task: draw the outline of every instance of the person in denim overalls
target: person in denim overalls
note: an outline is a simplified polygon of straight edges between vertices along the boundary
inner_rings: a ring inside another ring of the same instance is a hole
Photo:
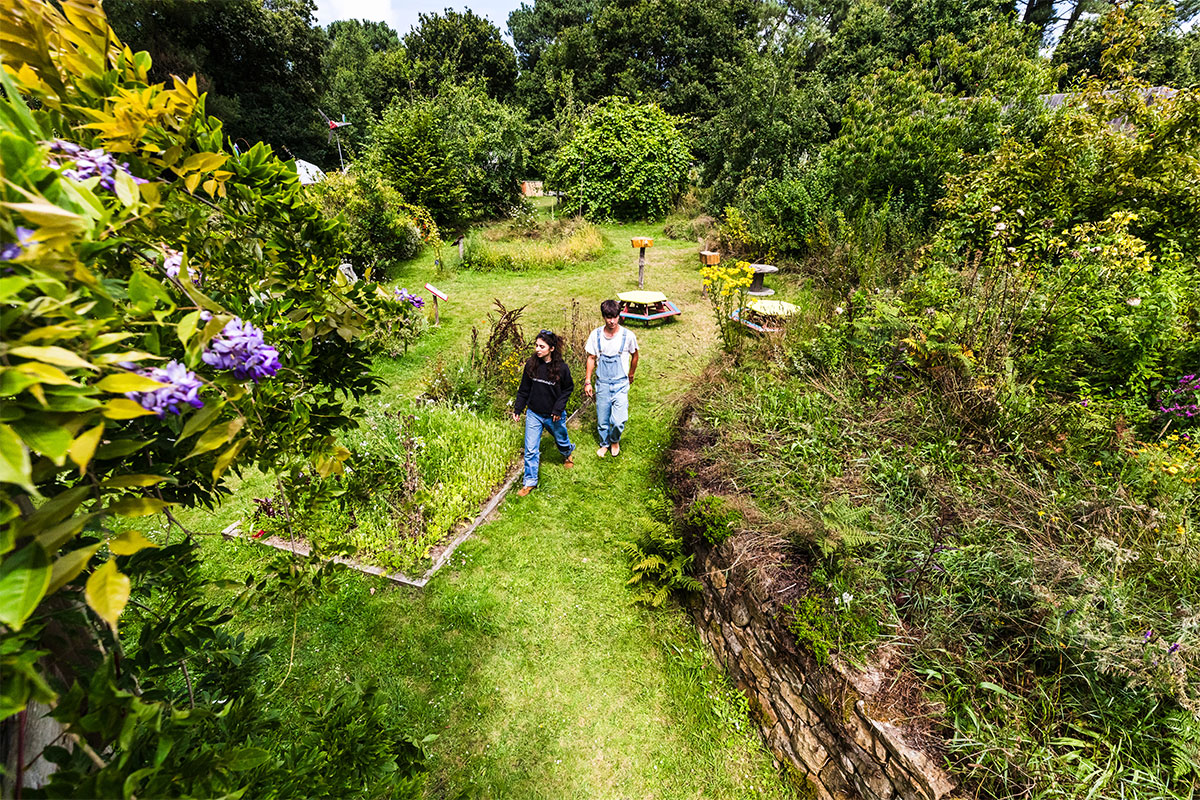
[[[638,346],[635,334],[620,325],[620,309],[616,301],[606,300],[600,306],[605,325],[594,330],[587,340],[586,349],[588,354],[584,389],[587,396],[596,398],[598,433],[601,445],[596,454],[602,458],[610,454],[617,456],[620,451],[620,440],[628,415],[628,395],[638,363]],[[626,352],[631,356],[627,370],[623,361]],[[596,378],[594,389],[592,382],[593,374]]]

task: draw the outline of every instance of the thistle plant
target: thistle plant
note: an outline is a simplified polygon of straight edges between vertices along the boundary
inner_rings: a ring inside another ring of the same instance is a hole
[[[752,285],[754,273],[751,263],[744,261],[738,261],[731,267],[719,265],[706,266],[701,269],[701,276],[716,318],[725,351],[732,352],[736,345],[740,329],[739,324],[732,317],[733,312],[744,307],[747,289]]]

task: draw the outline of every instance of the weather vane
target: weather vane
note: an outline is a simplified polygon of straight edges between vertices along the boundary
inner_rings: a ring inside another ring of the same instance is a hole
[[[329,141],[336,140],[337,144],[341,168],[344,172],[345,167],[340,140],[340,135],[336,132],[339,128],[353,124],[344,120],[344,114],[341,122],[332,120],[327,116],[318,107],[318,111],[329,127]]]

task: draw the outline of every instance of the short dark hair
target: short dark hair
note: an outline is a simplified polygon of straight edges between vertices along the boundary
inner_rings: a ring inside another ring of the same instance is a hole
[[[620,307],[616,300],[608,299],[600,303],[600,313],[605,319],[619,317],[620,313]]]

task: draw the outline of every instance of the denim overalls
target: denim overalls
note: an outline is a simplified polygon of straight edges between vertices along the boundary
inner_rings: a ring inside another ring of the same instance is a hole
[[[622,365],[622,359],[627,338],[627,331],[622,327],[620,345],[617,355],[610,356],[603,353],[601,346],[602,327],[595,331],[596,340],[597,366],[595,388],[599,438],[602,446],[619,443],[628,415],[629,382]]]

